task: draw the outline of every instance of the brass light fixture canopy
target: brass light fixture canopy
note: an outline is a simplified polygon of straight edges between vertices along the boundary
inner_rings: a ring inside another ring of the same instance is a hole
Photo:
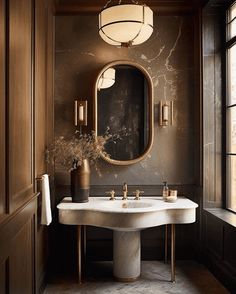
[[[145,42],[152,35],[153,29],[153,12],[148,6],[144,5],[140,5],[133,2],[132,0],[130,4],[123,4],[119,2],[119,4],[104,8],[99,15],[99,33],[102,39],[106,42],[111,45],[125,47],[129,47],[132,45],[138,45]]]

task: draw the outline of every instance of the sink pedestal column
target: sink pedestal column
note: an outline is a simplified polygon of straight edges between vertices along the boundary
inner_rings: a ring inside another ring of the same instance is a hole
[[[120,281],[126,282],[130,282],[135,280],[140,277],[141,267],[141,261],[140,238],[140,231],[115,231],[114,229],[113,234],[113,274],[116,279]]]

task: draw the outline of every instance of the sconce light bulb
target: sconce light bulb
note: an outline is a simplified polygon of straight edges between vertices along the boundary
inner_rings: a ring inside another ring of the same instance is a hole
[[[79,120],[80,122],[84,121],[84,109],[83,105],[79,105]]]
[[[169,118],[169,106],[166,104],[164,104],[163,107],[163,121],[168,122]]]

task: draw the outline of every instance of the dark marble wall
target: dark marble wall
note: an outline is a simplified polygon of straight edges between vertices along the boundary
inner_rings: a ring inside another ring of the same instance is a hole
[[[92,106],[95,78],[104,65],[115,60],[129,60],[137,62],[147,69],[152,78],[154,88],[155,120],[154,143],[152,150],[144,160],[136,164],[128,166],[115,166],[100,160],[99,164],[100,170],[99,175],[94,169],[91,179],[91,185],[120,185],[125,181],[131,185],[159,185],[164,179],[173,184],[185,185],[194,184],[194,102],[194,66],[193,17],[189,15],[173,16],[154,16],[154,32],[150,39],[142,45],[130,48],[117,48],[107,44],[99,37],[97,15],[82,15],[80,16],[56,16],[56,42],[55,93],[55,135],[69,134],[74,131],[73,118],[73,103],[76,98],[87,99],[89,103],[89,127],[92,127]],[[158,125],[158,104],[160,100],[174,100],[174,126],[162,128]],[[69,184],[69,175],[61,170],[57,170],[57,181],[61,184]]]

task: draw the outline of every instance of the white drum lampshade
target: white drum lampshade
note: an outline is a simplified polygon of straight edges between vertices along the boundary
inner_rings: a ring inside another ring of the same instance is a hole
[[[113,68],[109,68],[105,71],[104,71],[99,79],[98,84],[97,86],[99,90],[102,89],[108,88],[112,86],[115,82],[115,69]]]
[[[117,46],[123,46],[127,47],[133,45],[137,45],[142,43],[146,41],[151,35],[153,31],[153,12],[148,6],[135,4],[120,4],[103,9],[99,15],[99,33],[102,39],[109,44]]]

